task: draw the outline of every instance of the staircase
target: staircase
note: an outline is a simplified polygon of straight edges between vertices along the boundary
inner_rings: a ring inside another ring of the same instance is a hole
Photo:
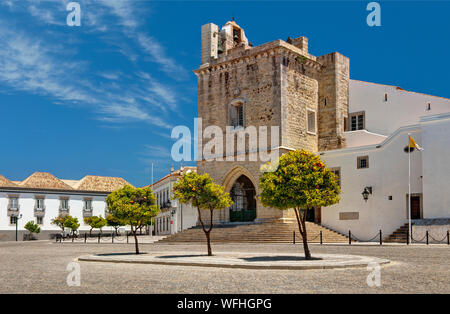
[[[406,243],[409,225],[408,227],[408,223],[406,223],[395,231],[382,242],[393,243]]]
[[[301,243],[302,239],[299,233],[297,222],[291,222],[271,221],[271,222],[236,224],[228,223],[215,225],[211,233],[211,239],[212,243],[293,243],[293,232],[295,231],[296,242]],[[306,227],[308,235],[308,242],[315,243],[320,243],[320,230],[322,234],[323,243],[345,243],[349,241],[346,236],[311,222],[306,222]],[[167,237],[156,243],[175,243],[198,242],[206,242],[205,234],[200,226],[197,226],[183,231]]]

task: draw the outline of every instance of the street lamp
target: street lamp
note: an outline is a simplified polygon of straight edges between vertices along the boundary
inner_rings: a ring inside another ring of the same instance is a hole
[[[372,192],[372,187],[365,187],[362,193],[363,199],[367,202],[369,195],[370,194],[371,196]]]
[[[22,214],[21,214],[17,216],[16,217],[16,222],[15,220],[16,224],[16,241],[18,241],[18,220],[22,218]]]

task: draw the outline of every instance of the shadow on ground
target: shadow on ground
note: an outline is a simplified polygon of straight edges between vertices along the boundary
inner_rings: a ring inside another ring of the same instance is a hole
[[[209,255],[206,254],[197,254],[193,255],[171,255],[161,256],[157,256],[157,258],[175,258],[192,257],[205,257]]]
[[[256,256],[252,257],[246,257],[240,258],[248,262],[260,262],[281,261],[302,261],[307,260],[302,256]],[[322,258],[317,258],[313,257],[309,260],[322,260]]]
[[[146,252],[142,252],[138,254],[137,254],[134,252],[129,252],[123,253],[124,252],[120,253],[110,253],[96,254],[96,256],[124,256],[131,255],[129,256],[143,255],[147,254]]]

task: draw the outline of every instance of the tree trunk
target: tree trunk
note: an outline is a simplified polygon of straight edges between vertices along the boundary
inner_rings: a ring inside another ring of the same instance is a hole
[[[206,232],[205,231],[207,241],[208,255],[208,256],[212,256],[212,251],[210,239],[210,231]]]
[[[131,229],[131,230],[133,234],[135,241],[135,248],[136,254],[139,254],[138,240],[137,237],[137,229],[134,229],[134,231],[132,226]]]
[[[303,242],[305,257],[306,260],[311,260],[311,254],[308,245],[307,238],[307,234],[306,225],[304,220],[302,220],[302,226],[303,232],[302,234]],[[306,213],[305,211],[305,215],[306,217]]]
[[[201,212],[199,208],[197,207],[199,219],[200,222],[203,230],[205,234],[207,242],[208,256],[212,256],[212,251],[210,239],[210,233],[213,227],[212,221],[213,217],[213,214],[211,209],[210,221],[210,225],[209,230],[206,230],[206,229],[202,220],[201,216]]]
[[[311,260],[311,254],[309,250],[307,239],[307,234],[305,221],[306,217],[307,210],[305,210],[303,217],[301,216],[300,209],[296,208],[294,208],[294,212],[295,212],[299,229],[299,231],[302,237],[305,257],[306,260]]]

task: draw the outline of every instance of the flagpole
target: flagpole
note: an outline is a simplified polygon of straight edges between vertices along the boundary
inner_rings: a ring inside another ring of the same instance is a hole
[[[151,178],[152,190],[153,188],[153,163],[152,161],[151,174]]]
[[[408,201],[409,205],[408,212],[408,243],[411,244],[412,244],[411,239],[412,241],[412,236],[411,231],[412,233],[411,226],[411,156],[411,149],[409,143],[410,132],[409,134],[408,132],[408,166],[409,164],[408,171]]]

